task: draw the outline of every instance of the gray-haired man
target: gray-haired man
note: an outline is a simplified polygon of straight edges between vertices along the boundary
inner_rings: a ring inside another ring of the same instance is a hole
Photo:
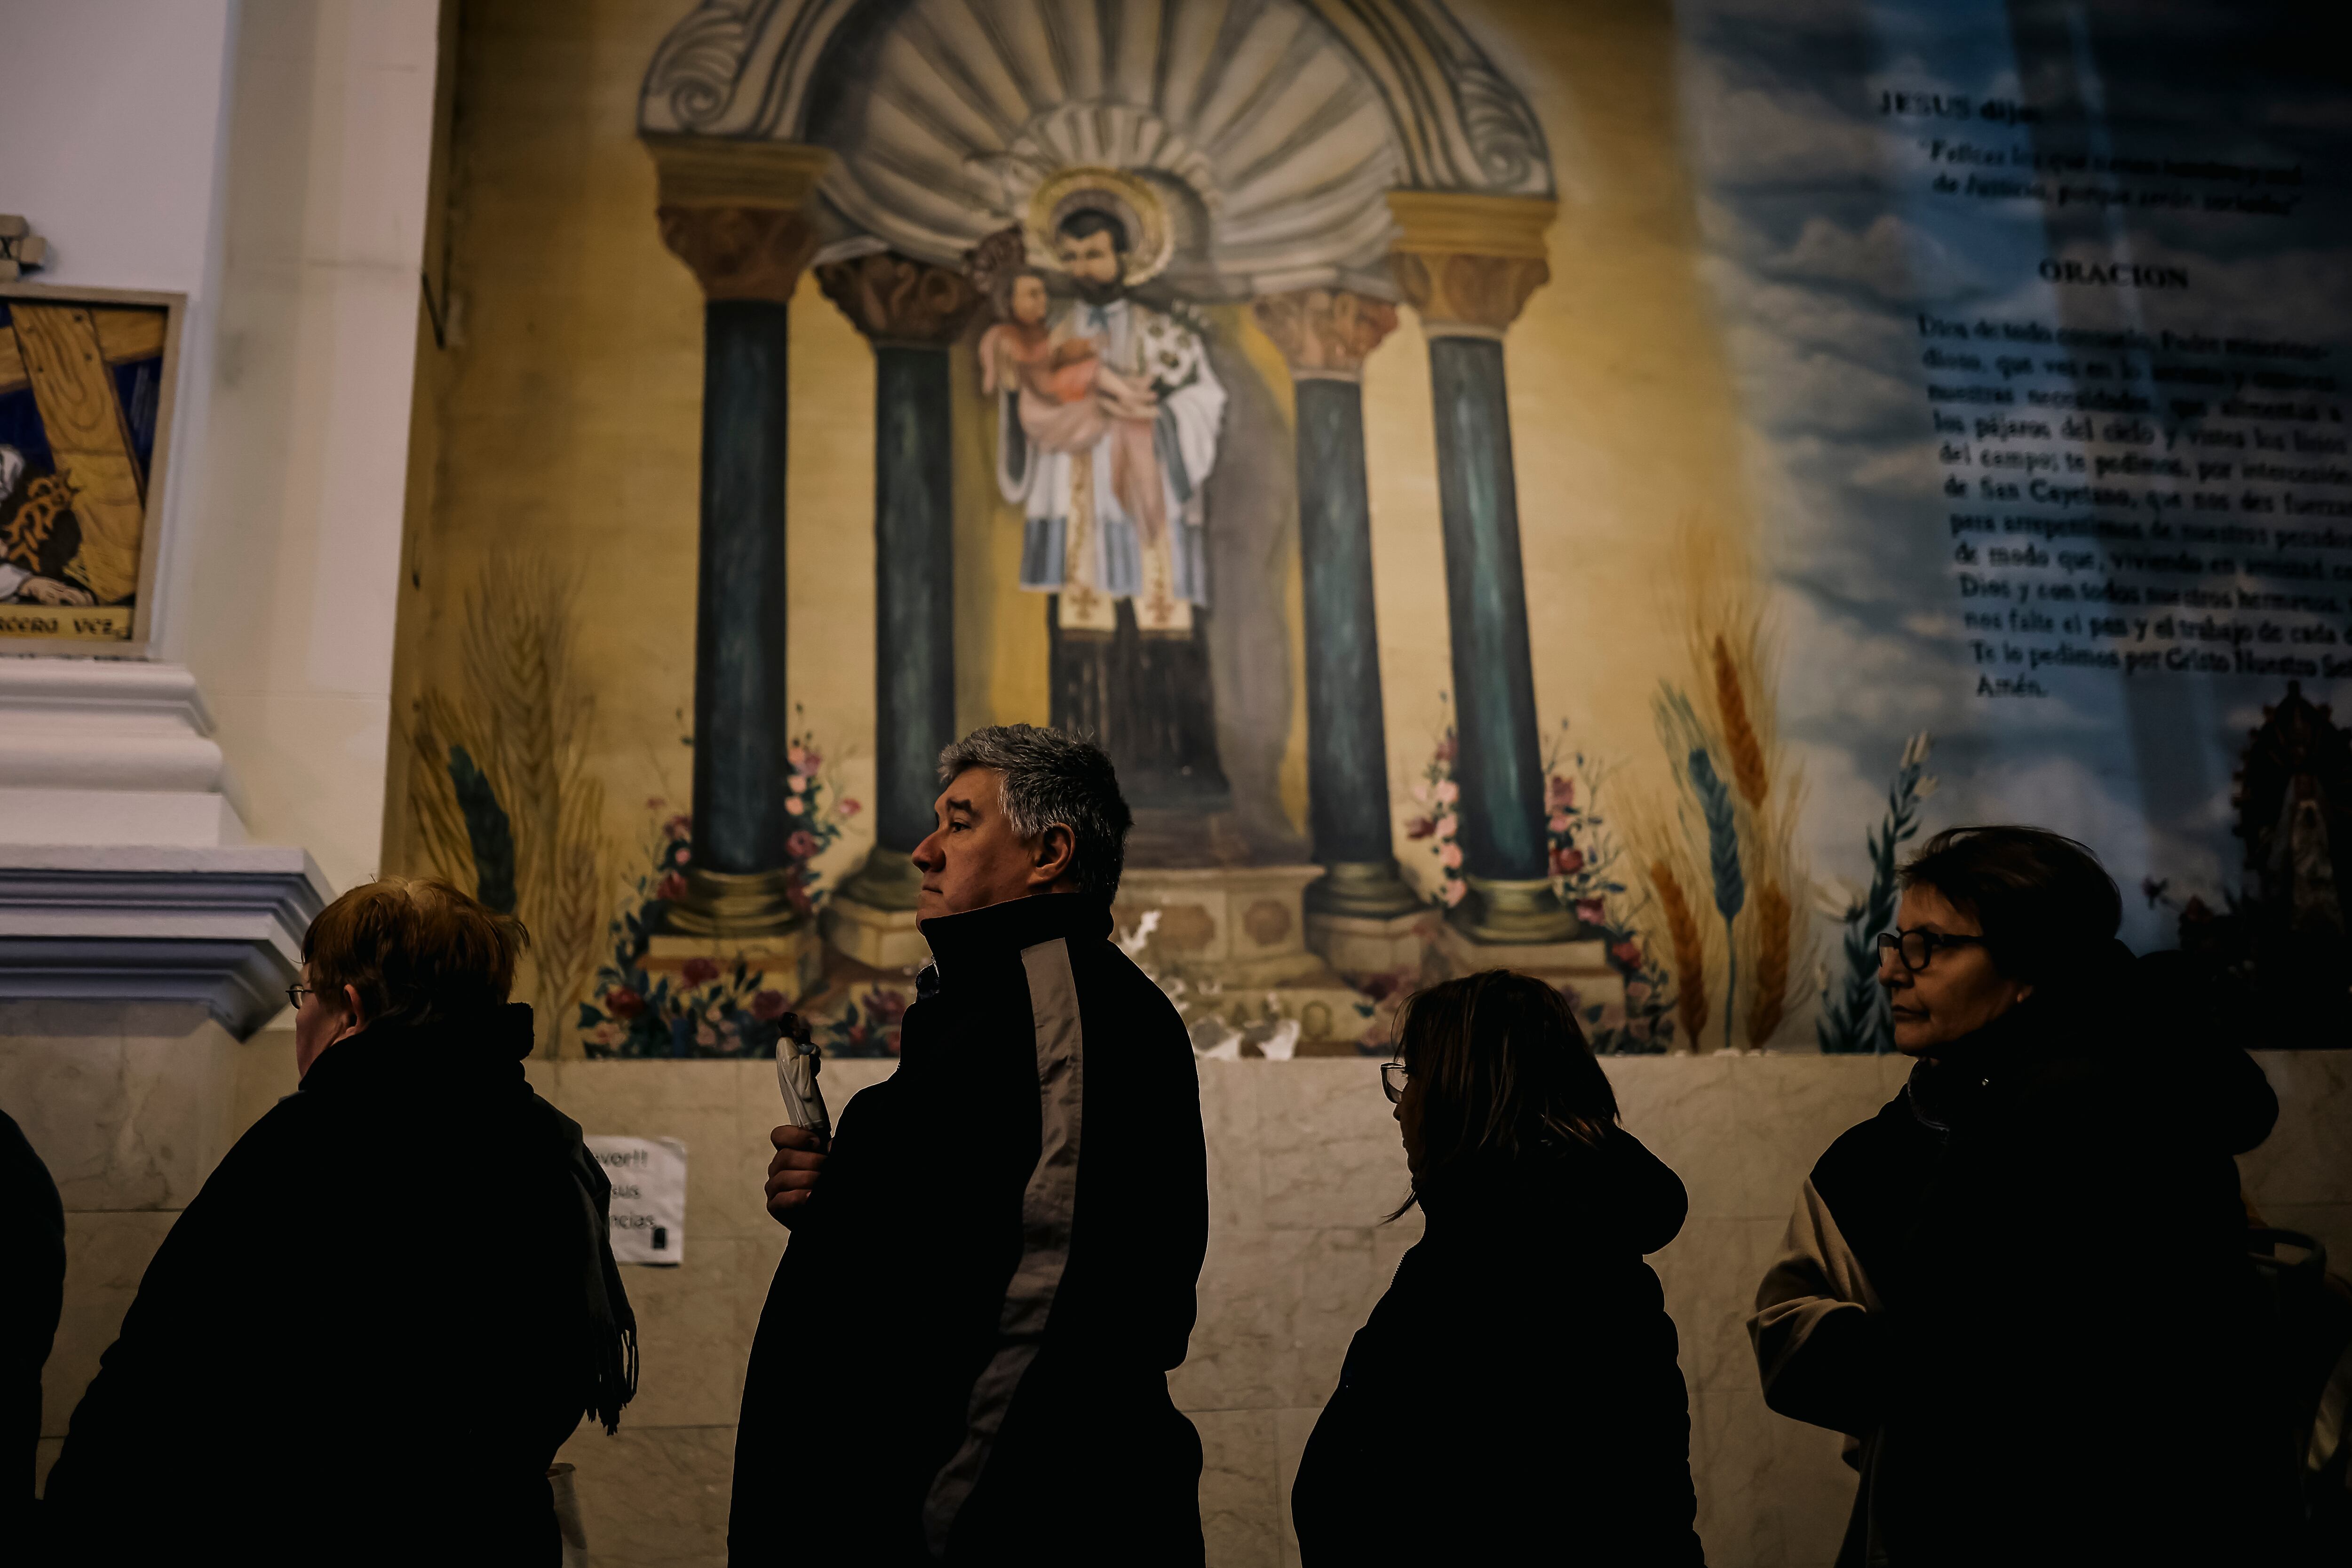
[[[899,1069],[850,1101],[830,1151],[797,1128],[775,1130],[770,1211],[795,1230],[755,1340],[739,1431],[730,1538],[731,1563],[1202,1563],[1198,1436],[1169,1399],[1164,1374],[1184,1358],[1206,1236],[1205,1168],[1195,1068],[1182,1022],[1166,999],[1108,938],[1129,816],[1108,759],[1088,742],[1021,724],[979,731],[942,752],[936,829],[913,854],[923,878],[919,920],[934,955],[903,1024]]]

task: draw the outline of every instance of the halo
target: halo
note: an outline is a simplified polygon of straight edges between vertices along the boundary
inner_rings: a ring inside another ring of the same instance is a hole
[[[1140,284],[1162,271],[1172,258],[1175,239],[1164,201],[1150,183],[1123,170],[1097,166],[1078,166],[1063,170],[1044,181],[1030,198],[1024,226],[1032,257],[1053,265],[1059,226],[1073,212],[1090,208],[1109,213],[1125,226],[1129,243],[1123,280],[1129,285]]]

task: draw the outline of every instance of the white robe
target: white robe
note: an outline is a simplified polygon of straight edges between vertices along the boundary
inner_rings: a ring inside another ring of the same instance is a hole
[[[1156,549],[1113,491],[1111,436],[1106,432],[1090,448],[1055,451],[1031,439],[1019,425],[1016,397],[1009,388],[1000,395],[998,481],[1003,494],[1024,508],[1024,533],[1020,582],[1024,590],[1061,594],[1060,622],[1066,628],[1111,630],[1118,600],[1132,600],[1139,626],[1145,630],[1189,632],[1192,607],[1208,605],[1202,489],[1216,460],[1225,393],[1211,369],[1199,334],[1163,312],[1121,299],[1098,308],[1077,300],[1062,306],[1050,325],[1054,342],[1082,335],[1095,340],[1104,366],[1153,391],[1160,399],[1153,442],[1170,528]]]

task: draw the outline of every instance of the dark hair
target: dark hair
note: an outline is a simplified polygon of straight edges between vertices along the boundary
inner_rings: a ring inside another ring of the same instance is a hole
[[[427,1025],[486,1012],[508,1002],[519,955],[529,943],[524,927],[513,916],[499,914],[450,883],[436,879],[383,878],[345,892],[311,921],[301,950],[314,986],[332,998],[347,984],[357,990],[367,1024]]]
[[[1116,215],[1099,208],[1081,207],[1067,214],[1057,225],[1057,234],[1076,241],[1098,233],[1110,234],[1114,254],[1126,255],[1132,245],[1125,226]]]
[[[1410,997],[1398,1014],[1397,1049],[1411,1079],[1420,1085],[1423,1169],[1400,1215],[1418,1200],[1423,1186],[1454,1168],[1486,1157],[1512,1162],[1566,1137],[1596,1143],[1619,1116],[1613,1089],[1591,1051],[1570,1003],[1558,989],[1535,978],[1494,969],[1431,986]]]
[[[1087,738],[1059,730],[1018,724],[982,728],[941,750],[938,770],[942,784],[972,767],[992,768],[1002,773],[1002,805],[1010,826],[1023,840],[1035,840],[1055,823],[1067,826],[1074,837],[1075,872],[1080,890],[1108,903],[1116,894],[1123,867],[1124,840],[1132,820],[1108,756]]]
[[[1979,923],[1989,954],[2001,975],[2036,984],[2063,972],[2113,940],[2121,923],[2122,904],[2118,887],[2085,845],[2049,830],[2021,826],[1979,826],[1950,828],[1934,836],[1897,875],[1901,888],[1928,887]]]

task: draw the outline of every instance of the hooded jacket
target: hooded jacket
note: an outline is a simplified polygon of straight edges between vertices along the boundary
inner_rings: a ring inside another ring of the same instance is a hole
[[[1860,1483],[1839,1568],[2002,1562],[2273,1561],[2292,1472],[2262,1394],[2273,1380],[2265,1305],[2251,1266],[2233,1154],[2259,1144],[2276,1117],[2277,1100],[2246,1053],[2197,1026],[2160,962],[2137,961],[2117,942],[1972,1036],[1916,1064],[1905,1088],[1877,1116],[1840,1136],[1813,1168],[1749,1323],[1769,1405],[1784,1415],[1844,1433]]]
[[[531,1047],[530,1009],[518,1005],[463,1022],[411,1027],[377,1025],[326,1048],[300,1082],[233,1146],[163,1241],[72,1424],[47,1487],[45,1510],[55,1562],[80,1566],[214,1559],[247,1563],[557,1563],[562,1551],[546,1471],[584,1412],[614,1424],[635,1383],[634,1324],[606,1237],[609,1184],[573,1124],[530,1089],[520,1059]]]
[[[1689,1418],[1675,1331],[1655,1274],[1642,1259],[1675,1238],[1687,1212],[1682,1181],[1632,1135],[1613,1126],[1598,1146],[1563,1141],[1517,1164],[1486,1164],[1426,1184],[1421,1194],[1428,1226],[1351,1344],[1339,1382],[1308,1441],[1291,1497],[1294,1522],[1307,1568],[1468,1563],[1680,1565],[1702,1563],[1688,1459]]]
[[[1198,1436],[1171,1402],[1164,1374],[1185,1358],[1206,1235],[1205,1158],[1194,1058],[1181,1019],[1164,994],[1110,942],[1108,910],[1090,897],[1040,895],[924,922],[934,958],[903,1021],[898,1068],[845,1106],[824,1177],[798,1217],[754,1341],[738,1436],[729,1552],[738,1568],[800,1561],[887,1565],[950,1562],[1201,1563]]]

